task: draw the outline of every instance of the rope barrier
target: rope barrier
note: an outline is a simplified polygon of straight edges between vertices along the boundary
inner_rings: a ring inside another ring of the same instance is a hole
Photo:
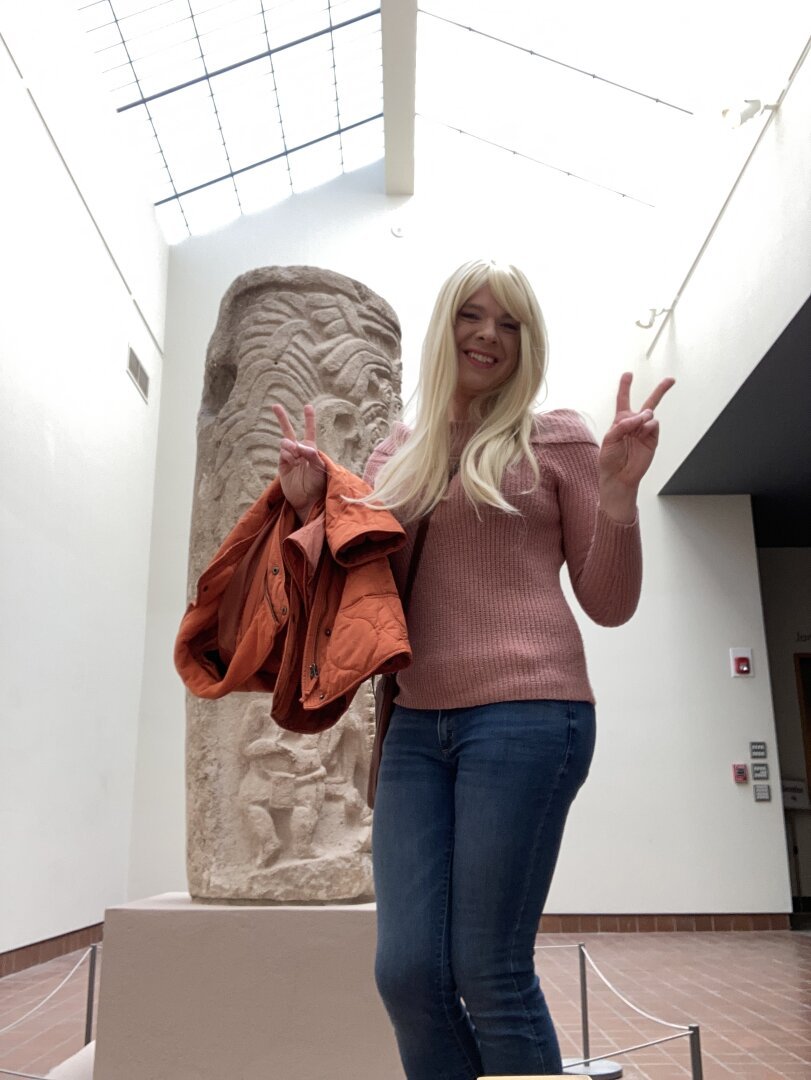
[[[90,954],[91,950],[89,948],[82,956],[73,968],[54,990],[53,990],[38,1004],[21,1017],[4,1028],[0,1029],[0,1036],[9,1031],[21,1023],[40,1009],[65,985]],[[25,1075],[12,1073],[11,1075]],[[0,1069],[0,1074],[4,1071]]]
[[[629,1007],[640,1015],[652,1021],[664,1026],[687,1033],[689,1033],[690,1028],[686,1025],[675,1024],[663,1020],[643,1011],[632,1003],[617,990],[602,973],[593,960],[584,946],[583,952],[588,962],[598,976],[613,993]]]

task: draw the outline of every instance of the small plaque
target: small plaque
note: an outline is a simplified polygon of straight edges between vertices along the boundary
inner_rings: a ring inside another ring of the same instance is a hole
[[[755,801],[762,801],[771,802],[771,790],[769,784],[754,784],[753,787]]]
[[[750,744],[750,756],[753,760],[758,758],[763,759],[767,758],[767,743],[760,741],[752,741]]]
[[[752,779],[765,781],[769,780],[769,764],[761,763],[752,765]]]
[[[783,804],[787,808],[811,809],[811,801],[809,798],[808,786],[805,780],[798,779],[796,780],[783,778],[782,783]]]

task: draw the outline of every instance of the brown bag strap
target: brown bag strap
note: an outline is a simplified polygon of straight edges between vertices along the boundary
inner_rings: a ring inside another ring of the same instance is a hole
[[[420,520],[415,539],[402,601],[403,613],[407,615],[413,584],[419,564],[429,524],[432,510]]]

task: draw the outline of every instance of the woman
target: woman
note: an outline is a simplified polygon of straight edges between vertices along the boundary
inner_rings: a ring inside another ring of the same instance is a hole
[[[413,664],[398,674],[399,692],[383,753],[375,805],[373,855],[378,914],[377,983],[392,1020],[407,1080],[471,1080],[482,1075],[560,1074],[562,1067],[557,1038],[534,968],[533,947],[569,808],[588,771],[594,744],[594,704],[578,629],[560,588],[559,571],[565,559],[580,606],[601,625],[617,625],[631,618],[641,583],[641,557],[636,507],[637,486],[651,463],[659,433],[653,411],[674,380],[662,380],[638,412],[630,408],[630,373],[621,377],[614,420],[600,448],[576,413],[566,410],[535,416],[532,409],[544,379],[548,347],[543,318],[530,285],[519,269],[478,261],[459,267],[439,292],[423,350],[415,425],[411,431],[401,424],[372,454],[365,473],[374,496],[406,525],[410,543],[390,561],[399,589],[403,590],[418,520],[432,513],[407,616]],[[282,407],[274,407],[283,431],[279,469],[285,494],[303,520],[323,490],[312,406],[305,407],[305,438],[299,442]]]

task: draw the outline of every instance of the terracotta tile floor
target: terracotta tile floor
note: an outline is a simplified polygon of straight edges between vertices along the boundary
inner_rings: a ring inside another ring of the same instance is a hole
[[[16,1070],[35,1075],[41,1075],[79,1051],[84,1042],[89,957],[59,992],[40,1010],[0,1037],[0,1069]],[[0,979],[0,1030],[12,1023],[45,998],[67,975],[87,950],[83,949]],[[100,973],[102,949],[99,945],[96,972],[96,1005],[98,1000],[98,981]]]
[[[746,933],[659,933],[571,935],[556,934],[539,937],[539,945],[573,945],[580,939],[608,979],[638,1007],[673,1024],[700,1024],[705,1080],[811,1080],[811,934],[793,932]],[[0,1067],[40,1075],[79,1050],[83,1042],[87,963],[42,1010],[0,1038]],[[588,971],[592,1054],[611,1052],[676,1032],[636,1015]],[[580,1057],[580,1016],[577,950],[557,948],[538,951],[537,964],[567,1057]],[[79,952],[0,979],[0,1029],[22,1015],[55,987],[83,954]],[[687,1038],[615,1058],[623,1066],[625,1080],[686,1080],[691,1076]]]

